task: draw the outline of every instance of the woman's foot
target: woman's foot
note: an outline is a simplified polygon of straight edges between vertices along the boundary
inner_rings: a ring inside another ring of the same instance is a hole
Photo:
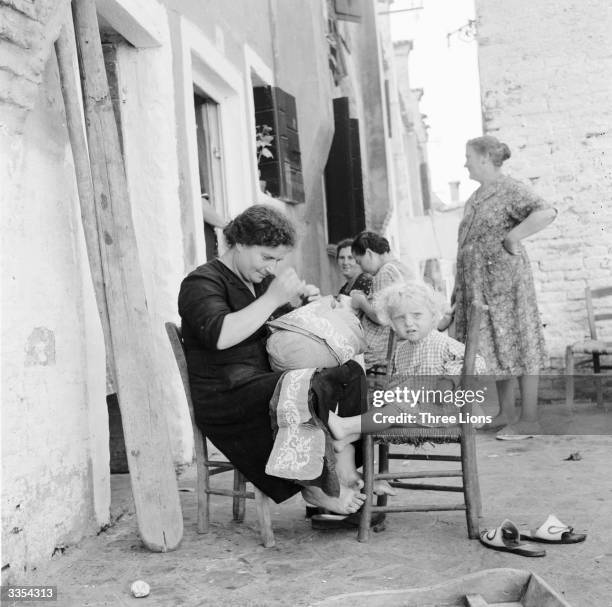
[[[500,430],[511,423],[507,416],[501,413],[493,417],[491,421],[482,425],[479,429],[482,432],[496,432]]]
[[[497,433],[497,437],[501,438],[508,437],[527,438],[542,434],[542,430],[538,420],[520,420],[516,422],[508,425]]]
[[[340,490],[340,496],[336,497],[332,497],[326,494],[318,487],[304,487],[302,490],[302,496],[308,503],[328,510],[331,512],[341,514],[351,514],[357,512],[364,503],[366,496],[358,491],[341,485]]]

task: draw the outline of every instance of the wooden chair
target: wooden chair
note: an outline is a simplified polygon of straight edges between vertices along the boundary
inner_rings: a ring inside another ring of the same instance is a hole
[[[480,493],[476,457],[475,431],[471,423],[462,423],[455,426],[432,428],[414,427],[392,428],[376,434],[363,435],[364,462],[363,466],[366,500],[362,510],[358,535],[358,540],[364,542],[369,540],[371,518],[373,513],[465,510],[469,539],[477,539],[479,535],[479,520],[481,509]],[[464,503],[447,505],[436,504],[414,505],[409,504],[387,505],[389,495],[378,496],[377,505],[373,504],[373,488],[374,480],[389,480],[392,487],[403,489],[415,490],[463,492]],[[471,307],[461,381],[461,386],[465,386],[469,376],[474,374],[475,360],[478,342],[480,322],[484,306],[475,303]],[[389,444],[405,444],[418,446],[426,442],[435,443],[459,443],[460,455],[439,455],[390,453]],[[389,471],[389,463],[391,459],[430,461],[446,461],[461,462],[461,469],[451,470]],[[425,479],[462,477],[462,485],[446,485],[406,482],[401,479]],[[391,332],[389,343],[386,375],[387,383],[391,378],[396,336]],[[379,473],[374,470],[374,445],[379,447]],[[471,406],[467,403],[462,410],[465,414],[471,413]]]
[[[605,287],[593,289],[585,287],[585,299],[590,338],[567,346],[566,351],[566,404],[568,408],[572,408],[574,396],[574,373],[577,366],[592,365],[596,388],[596,398],[598,407],[603,407],[607,412],[607,404],[604,399],[603,392],[602,378],[598,377],[603,369],[612,369],[612,365],[601,365],[600,357],[606,355],[612,355],[612,341],[604,341],[598,338],[597,331],[597,322],[601,321],[612,320],[612,312],[595,313],[594,309],[593,300],[612,296],[612,287]],[[589,355],[588,359],[575,363],[575,354],[582,355]]]
[[[271,524],[270,507],[270,499],[254,486],[252,492],[246,490],[246,479],[229,461],[209,460],[207,451],[206,438],[196,424],[193,403],[191,397],[187,367],[181,332],[180,328],[174,323],[166,321],[165,326],[180,373],[188,404],[194,433],[195,455],[197,474],[197,531],[202,534],[209,532],[210,508],[210,495],[219,495],[233,498],[233,519],[238,522],[242,522],[245,514],[245,499],[251,499],[255,500],[261,535],[264,547],[273,547],[275,543],[274,535]],[[210,476],[234,470],[233,490],[211,488]]]

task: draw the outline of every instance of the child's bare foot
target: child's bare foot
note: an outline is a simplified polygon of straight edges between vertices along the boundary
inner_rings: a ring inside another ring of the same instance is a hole
[[[373,493],[377,495],[393,495],[391,496],[397,495],[397,491],[385,480],[379,480],[374,482]]]
[[[365,495],[348,487],[341,485],[339,497],[332,497],[327,495],[319,487],[304,487],[302,490],[302,497],[310,504],[327,509],[332,512],[340,514],[351,514],[358,511],[365,501]]]

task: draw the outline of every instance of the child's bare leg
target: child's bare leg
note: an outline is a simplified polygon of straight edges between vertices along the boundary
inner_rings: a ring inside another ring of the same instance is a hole
[[[357,433],[351,434],[340,440],[334,440],[334,451],[338,452],[342,451],[346,446],[360,439],[361,435],[362,434]]]

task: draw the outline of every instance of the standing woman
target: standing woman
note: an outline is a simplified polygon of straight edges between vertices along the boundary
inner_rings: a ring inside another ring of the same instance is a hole
[[[489,373],[495,375],[500,409],[497,415],[488,426],[490,430],[503,428],[501,435],[540,434],[537,410],[539,371],[545,360],[545,347],[529,260],[521,240],[540,231],[554,220],[557,212],[523,183],[501,173],[502,163],[512,155],[507,145],[490,136],[483,136],[467,141],[465,166],[471,178],[481,184],[467,202],[459,231],[455,301],[456,336],[465,343],[470,302],[477,300],[489,306],[480,332],[480,352],[485,359]],[[518,377],[521,394],[522,410],[518,421],[514,421],[515,402],[512,383],[513,377]]]
[[[338,294],[349,296],[352,290],[358,290],[363,292],[369,296],[372,284],[372,277],[363,271],[359,265],[353,257],[351,247],[354,240],[349,238],[343,240],[338,243],[336,251],[336,260],[341,273],[346,281],[340,289]]]

